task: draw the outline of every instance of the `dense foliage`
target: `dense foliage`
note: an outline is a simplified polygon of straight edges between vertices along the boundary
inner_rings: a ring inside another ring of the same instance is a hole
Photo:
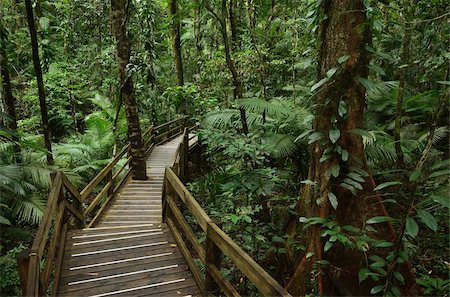
[[[321,42],[320,27],[327,17],[322,10],[325,1],[255,0],[174,1],[179,11],[170,17],[168,0],[130,1],[128,26],[132,52],[126,74],[133,77],[136,100],[142,128],[165,122],[182,112],[202,123],[199,134],[207,162],[192,175],[189,188],[211,216],[223,221],[223,229],[282,284],[288,283],[298,257],[307,249],[304,230],[314,225],[322,225],[325,253],[335,244],[362,251],[384,243],[367,236],[373,230],[336,225],[334,218],[305,218],[295,209],[302,189],[307,183],[310,158],[309,145],[323,138],[312,129],[317,108],[314,97],[332,79],[338,69],[330,69],[325,77],[317,77]],[[0,159],[1,295],[18,295],[19,282],[14,272],[14,259],[24,246],[28,246],[45,207],[51,171],[62,170],[76,186],[83,186],[127,141],[126,117],[121,99],[115,41],[110,22],[108,1],[36,0],[34,7],[55,164],[47,164],[36,83],[24,2],[15,0],[5,0],[0,3],[0,28],[1,68],[9,72],[17,119],[12,118],[3,99],[0,105]],[[372,44],[363,50],[370,53],[369,77],[357,79],[366,89],[366,108],[364,126],[354,132],[362,136],[369,166],[390,217],[366,219],[368,226],[391,220],[399,241],[386,243],[393,248],[385,257],[370,256],[365,269],[359,270],[359,282],[373,280],[373,293],[396,296],[402,284],[402,273],[389,268],[394,261],[409,261],[425,295],[449,295],[449,235],[449,95],[448,2],[441,0],[395,1],[363,1],[372,36]],[[174,24],[179,23],[184,84],[177,80],[171,29]],[[361,191],[366,172],[356,170],[350,174],[345,187],[352,192]],[[230,264],[225,274],[239,285],[242,294],[251,296],[254,292]],[[286,233],[288,219],[300,219],[302,224],[293,238]],[[334,144],[341,135],[335,128],[326,137]],[[332,192],[328,199],[333,208],[339,208],[339,199]],[[335,116],[344,116],[347,110],[344,102]],[[337,62],[344,64],[350,58],[342,55]],[[6,93],[3,75],[2,100]],[[329,173],[338,176],[340,167]],[[10,125],[17,120],[17,130]]]

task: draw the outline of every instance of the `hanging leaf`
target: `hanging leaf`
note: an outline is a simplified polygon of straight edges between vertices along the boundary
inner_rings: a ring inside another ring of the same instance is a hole
[[[366,221],[367,224],[373,224],[387,222],[394,220],[390,217],[386,216],[376,216],[371,218]]]
[[[374,191],[376,191],[392,186],[397,185],[401,185],[402,183],[397,181],[393,181],[391,182],[386,182],[381,184],[374,188]]]
[[[339,57],[337,61],[340,65],[341,64],[347,61],[350,57],[350,55],[344,55],[340,57]]]
[[[333,243],[329,241],[327,241],[324,246],[324,250],[325,252],[329,250],[333,245]]]
[[[328,70],[326,74],[327,78],[329,79],[336,73],[337,69],[336,68],[332,68]]]
[[[339,138],[341,134],[339,129],[331,129],[329,132],[329,137],[331,141],[333,144],[336,143]]]
[[[417,214],[424,224],[428,227],[434,231],[436,231],[438,227],[437,222],[435,218],[432,214],[425,210],[418,210]]]
[[[323,78],[311,87],[311,92],[313,92],[319,88],[329,80],[328,78]]]
[[[419,170],[414,170],[409,177],[409,181],[411,181],[412,182],[417,180],[421,174],[421,171]]]
[[[348,160],[349,156],[349,154],[347,150],[343,149],[341,153],[341,157],[344,162],[346,162]]]
[[[358,275],[359,283],[361,283],[368,278],[371,274],[371,273],[368,268],[363,268],[359,270]]]
[[[308,144],[311,144],[323,138],[323,133],[319,132],[314,132],[316,133],[312,133],[309,137],[308,140]]]
[[[347,103],[346,105],[345,101],[341,100],[339,102],[338,110],[339,116],[344,117],[344,116],[347,112]]]
[[[416,237],[419,231],[419,228],[416,222],[413,218],[411,218],[407,217],[405,225],[407,234],[408,234],[412,237]]]
[[[330,203],[334,209],[337,209],[338,203],[337,197],[336,197],[334,193],[330,192],[328,194],[328,198],[330,202]]]
[[[340,166],[337,164],[331,169],[331,173],[333,177],[338,177],[339,175],[340,170]]]

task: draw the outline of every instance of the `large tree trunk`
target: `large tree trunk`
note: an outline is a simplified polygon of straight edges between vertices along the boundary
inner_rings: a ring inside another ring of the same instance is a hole
[[[200,79],[201,73],[201,67],[200,63],[202,48],[201,41],[202,37],[201,24],[201,5],[199,1],[200,0],[194,0],[195,5],[194,20],[194,27],[195,43],[196,70],[198,78],[199,79]]]
[[[43,76],[40,61],[39,55],[39,51],[37,39],[37,35],[35,25],[31,0],[25,0],[26,9],[28,25],[30,33],[32,49],[33,62],[36,75],[38,90],[41,113],[43,130],[45,142],[45,145],[47,149],[47,161],[49,165],[53,164],[53,160],[51,142],[51,133],[49,128],[48,111],[47,112],[46,98],[43,80]]]
[[[365,88],[356,78],[367,78],[369,57],[365,47],[371,43],[371,35],[363,1],[347,0],[335,1],[327,0],[322,4],[323,13],[328,17],[323,21],[320,33],[321,42],[318,73],[319,79],[324,78],[330,69],[337,69],[336,73],[319,91],[316,96],[316,113],[314,125],[315,132],[323,133],[324,138],[311,144],[309,179],[318,185],[306,185],[303,190],[296,210],[308,217],[318,217],[327,218],[333,215],[340,226],[349,225],[362,228],[368,218],[376,216],[387,216],[386,211],[380,197],[374,190],[375,184],[368,167],[361,136],[351,132],[352,129],[363,127],[363,118],[365,107]],[[320,224],[306,229],[307,250],[299,262],[287,287],[290,292],[297,296],[311,292],[311,272],[316,261],[327,260],[331,264],[326,268],[318,266],[316,276],[317,289],[320,295],[345,295],[368,296],[374,283],[368,280],[360,284],[358,280],[358,271],[366,265],[364,254],[356,249],[348,249],[336,243],[329,251],[324,252],[324,237],[321,237],[322,230]],[[360,184],[362,190],[356,190],[356,196],[342,186],[352,178],[348,175],[362,170],[368,174]],[[379,239],[395,242],[396,235],[390,223],[377,223],[377,233],[371,235]],[[401,269],[406,281],[401,291],[405,295],[416,295],[416,291],[414,278],[406,264]],[[294,218],[289,224],[288,233],[295,236],[298,218]],[[337,209],[332,208],[329,199],[329,193],[334,193],[338,202]],[[340,170],[335,178],[331,173],[331,169],[338,165]],[[333,137],[329,137],[331,131],[340,130],[340,137],[334,138],[336,134],[332,132]],[[348,55],[348,60],[340,64],[338,58]],[[327,160],[320,160],[324,154],[331,154]],[[331,149],[331,153],[324,153],[325,149]],[[347,107],[343,115],[342,109],[344,105]],[[341,104],[341,114],[337,111]]]
[[[129,62],[130,54],[130,44],[127,33],[128,6],[128,0],[111,0],[111,16],[112,24],[116,37],[117,56],[118,60],[121,87],[120,88],[120,95],[125,106],[126,115],[128,127],[128,137],[131,144],[131,149],[130,149],[132,157],[131,163],[133,174],[133,179],[143,180],[147,179],[145,158],[142,138],[137,107],[134,92],[134,88],[132,78],[127,72],[127,66]]]

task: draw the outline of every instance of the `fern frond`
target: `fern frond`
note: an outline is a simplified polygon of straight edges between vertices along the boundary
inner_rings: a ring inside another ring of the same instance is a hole
[[[269,152],[276,158],[283,157],[288,157],[293,155],[297,151],[298,147],[295,142],[295,137],[290,135],[284,134],[270,134],[264,138],[267,143],[269,148]]]

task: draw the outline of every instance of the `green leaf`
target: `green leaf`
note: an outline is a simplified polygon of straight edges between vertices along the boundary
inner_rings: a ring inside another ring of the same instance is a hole
[[[347,61],[350,57],[350,55],[344,55],[340,57],[339,57],[337,61],[340,65],[341,64]]]
[[[403,276],[400,272],[396,271],[394,273],[395,278],[401,283],[403,284],[405,280]]]
[[[374,188],[374,191],[377,191],[385,188],[388,187],[396,185],[401,185],[402,183],[397,181],[394,181],[390,182],[386,182],[381,184]]]
[[[346,101],[340,100],[339,103],[338,110],[339,116],[344,117],[347,112],[347,106],[345,102]]]
[[[332,68],[328,70],[326,74],[326,76],[329,80],[336,72],[337,70],[336,68]]]
[[[339,175],[340,170],[340,166],[337,164],[331,169],[331,173],[333,177],[338,177]]]
[[[359,283],[361,283],[368,278],[368,277],[371,273],[368,268],[363,268],[361,269],[360,269],[358,273]]]
[[[384,285],[378,285],[374,287],[373,287],[370,292],[372,294],[376,294],[382,291],[384,287]]]
[[[324,246],[324,250],[325,252],[329,250],[333,245],[333,243],[329,241],[327,241]]]
[[[11,225],[11,222],[6,218],[2,216],[0,216],[0,224],[7,225]]]
[[[425,210],[418,210],[417,214],[424,224],[431,229],[431,230],[436,231],[438,227],[437,222],[435,218],[432,214]]]
[[[401,292],[399,288],[397,287],[393,287],[391,288],[391,292],[392,292],[394,296],[399,297],[397,296],[401,296]]]
[[[406,225],[406,230],[407,234],[408,234],[412,237],[416,237],[419,231],[419,228],[416,222],[413,218],[409,218],[409,216],[406,220],[405,227]]]
[[[363,190],[363,189],[362,185],[358,182],[350,179],[349,178],[345,178],[343,182],[344,182],[353,186],[357,189],[359,190]]]
[[[390,217],[386,216],[376,216],[371,218],[366,221],[366,224],[373,224],[387,222],[394,220]]]
[[[313,92],[319,88],[329,80],[327,77],[325,78],[324,78],[319,81],[311,87],[311,92]]]
[[[376,247],[384,248],[385,247],[390,247],[394,245],[394,243],[386,241],[382,242],[381,242],[377,244],[376,243]]]
[[[341,183],[340,186],[351,191],[353,195],[357,196],[356,195],[356,191],[355,188],[351,185],[345,183]]]
[[[334,209],[337,209],[338,203],[337,197],[336,197],[334,193],[330,192],[328,194],[328,198],[330,202],[330,203]]]
[[[309,137],[308,140],[308,144],[311,144],[323,138],[324,137],[323,133],[319,132],[314,132],[316,133],[312,133]]]
[[[283,243],[284,241],[284,239],[282,237],[278,236],[273,236],[272,238],[272,242],[276,242]]]
[[[39,21],[40,27],[41,27],[43,31],[47,31],[49,27],[50,23],[50,19],[45,17],[41,17],[40,19],[39,17]]]
[[[409,181],[411,181],[412,182],[417,180],[421,174],[421,171],[419,170],[414,170],[409,177]]]
[[[308,252],[306,256],[307,259],[313,256],[315,254],[312,252]]]
[[[362,176],[357,173],[353,172],[351,172],[346,175],[356,181],[361,182],[365,182],[365,181],[362,177]]]
[[[336,143],[339,138],[341,134],[339,129],[331,129],[329,132],[329,137],[332,143]]]
[[[341,153],[341,157],[344,162],[346,162],[348,160],[349,156],[349,154],[347,150],[343,149]]]

